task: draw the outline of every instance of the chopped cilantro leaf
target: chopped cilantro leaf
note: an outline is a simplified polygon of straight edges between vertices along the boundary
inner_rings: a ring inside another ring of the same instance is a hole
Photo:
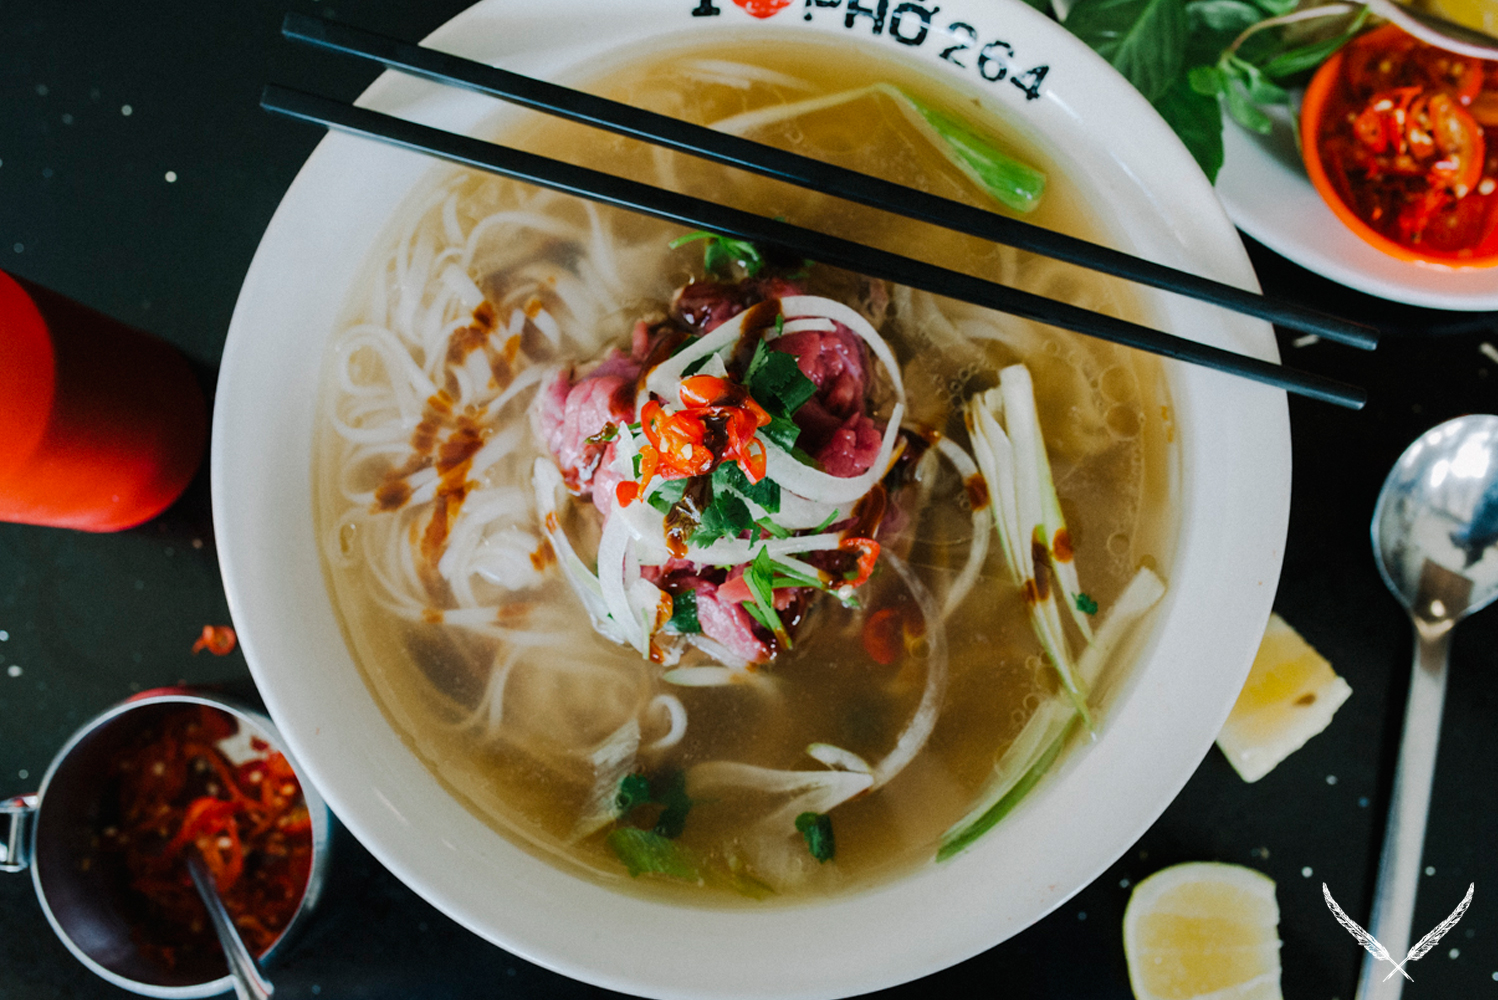
[[[632,458],[633,471],[635,480],[638,480],[641,474],[641,462],[642,458],[640,454],[636,453]]]
[[[705,546],[725,536],[733,537],[754,527],[753,517],[746,504],[732,492],[715,490],[712,500],[703,511],[701,525],[691,538],[692,545]]]
[[[709,363],[708,362],[716,355],[708,353],[686,365],[683,369],[680,377],[684,379],[696,374]]]
[[[1078,610],[1088,615],[1096,615],[1099,606],[1096,601],[1087,594],[1079,592],[1075,596],[1075,604]]]
[[[725,490],[731,490],[757,504],[769,514],[779,513],[780,508],[780,487],[775,481],[763,477],[758,483],[752,483],[736,462],[724,461],[715,468],[712,474],[712,479],[715,495]]]
[[[810,853],[820,863],[824,863],[835,858],[835,841],[830,817],[826,814],[813,812],[803,812],[795,818],[795,827],[803,835]]]
[[[615,806],[621,815],[627,814],[636,807],[650,802],[650,788],[648,779],[642,774],[632,773],[621,779],[615,800]]]
[[[802,373],[796,359],[790,354],[770,349],[762,339],[757,346],[745,376],[745,383],[754,399],[771,414],[789,417],[816,393],[816,384]]]
[[[771,413],[771,422],[758,430],[761,434],[772,441],[786,451],[790,451],[794,448],[801,429],[791,418]]]
[[[697,595],[695,590],[685,590],[673,596],[673,612],[671,618],[666,622],[665,629],[669,632],[680,634],[693,634],[702,632],[697,611]]]
[[[684,495],[689,479],[684,477],[675,479],[662,480],[657,487],[646,500],[655,508],[665,515]]]
[[[699,883],[702,877],[697,867],[685,849],[658,833],[630,827],[619,827],[608,833],[607,842],[633,878],[645,873],[664,875]]]
[[[765,266],[764,258],[759,249],[749,242],[704,231],[695,231],[671,241],[669,245],[672,250],[696,241],[706,241],[704,264],[708,271],[720,276],[730,276],[734,265],[740,266],[749,277],[756,277]]]

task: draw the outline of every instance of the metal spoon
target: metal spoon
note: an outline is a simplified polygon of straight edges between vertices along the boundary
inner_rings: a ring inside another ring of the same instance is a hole
[[[1472,415],[1449,421],[1426,432],[1406,450],[1389,474],[1379,495],[1371,526],[1374,555],[1384,581],[1410,614],[1417,632],[1412,677],[1369,930],[1396,962],[1403,962],[1408,947],[1441,721],[1451,632],[1458,621],[1498,598],[1498,452],[1498,416]],[[1365,958],[1356,1000],[1399,1000],[1407,974],[1397,975],[1371,954]]]
[[[267,1000],[273,994],[273,986],[262,977],[257,966],[238,933],[219,895],[211,875],[194,848],[186,852],[188,868],[195,887],[206,907],[211,921],[227,960],[238,1000]]]

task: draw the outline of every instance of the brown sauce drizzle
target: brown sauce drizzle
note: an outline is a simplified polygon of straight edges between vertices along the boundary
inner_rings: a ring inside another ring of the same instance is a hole
[[[741,333],[726,367],[733,379],[741,382],[745,376],[750,362],[767,329],[773,328],[774,321],[781,313],[781,304],[779,298],[768,298],[749,307],[742,312]]]
[[[1052,546],[1056,561],[1064,563],[1073,561],[1074,553],[1068,530],[1064,527],[1057,531]]]
[[[689,539],[701,525],[702,515],[711,498],[711,476],[704,475],[690,478],[683,497],[672,506],[665,516],[665,540],[668,551],[677,558],[687,557]]]
[[[550,565],[557,561],[555,552],[549,539],[543,538],[537,549],[531,553],[529,557],[533,568],[539,572],[544,570]]]
[[[980,472],[976,473],[964,480],[964,485],[971,510],[978,513],[990,505],[990,495],[987,484]]]
[[[1049,553],[1044,544],[1038,540],[1032,542],[1032,556],[1035,567],[1035,577],[1026,581],[1023,587],[1026,603],[1033,605],[1038,604],[1048,599],[1051,592],[1051,575],[1054,571],[1051,566]]]

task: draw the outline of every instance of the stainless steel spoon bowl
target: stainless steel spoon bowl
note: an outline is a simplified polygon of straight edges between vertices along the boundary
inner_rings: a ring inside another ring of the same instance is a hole
[[[1417,633],[1412,678],[1369,931],[1398,963],[1407,955],[1441,721],[1450,641],[1454,624],[1498,598],[1498,416],[1470,415],[1446,422],[1426,432],[1405,451],[1386,479],[1372,517],[1372,544],[1377,564],[1386,584],[1411,615]],[[1370,954],[1364,961],[1357,1000],[1398,1000],[1406,978]]]

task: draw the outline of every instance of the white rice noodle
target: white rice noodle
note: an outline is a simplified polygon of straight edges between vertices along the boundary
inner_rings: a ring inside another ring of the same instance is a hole
[[[474,710],[459,726],[466,728],[482,728],[485,740],[492,739],[499,733],[503,718],[503,702],[506,685],[521,651],[512,647],[502,661],[497,661],[491,668],[484,692]]]
[[[523,368],[498,395],[484,405],[481,413],[476,419],[481,423],[486,423],[502,411],[506,405],[521,393],[539,383],[547,376],[555,373],[557,368],[537,365]]]
[[[449,244],[460,246],[464,243],[463,231],[457,215],[457,207],[458,195],[455,191],[445,199],[442,205],[442,221],[445,238]]]
[[[869,788],[873,782],[869,774],[848,770],[826,770],[804,771],[775,769],[729,761],[712,761],[695,765],[687,771],[687,792],[693,798],[705,798],[728,790],[743,789],[775,794],[796,794],[815,793],[825,808],[812,810],[825,813],[835,804]]]
[[[687,724],[687,712],[680,699],[673,694],[663,693],[655,696],[647,705],[646,712],[656,714],[664,713],[668,727],[667,733],[643,748],[645,752],[659,752],[676,746],[685,735]]]
[[[988,529],[989,512],[984,508],[972,511],[973,533],[964,567],[949,588],[943,600],[941,613],[944,620],[961,604],[971,590],[987,558],[990,533]],[[949,438],[943,437],[937,441],[936,450],[953,465],[961,479],[965,482],[981,474],[973,459],[959,446]]]
[[[832,504],[855,501],[869,492],[888,470],[904,411],[903,403],[896,403],[888,421],[880,450],[868,470],[855,477],[837,477],[805,465],[772,441],[766,441],[767,462],[765,474],[780,484],[782,488],[814,501]]]
[[[921,700],[891,752],[874,766],[872,788],[879,788],[899,774],[921,750],[929,738],[937,720],[945,694],[949,667],[945,625],[939,615],[933,598],[907,564],[893,553],[885,552],[882,559],[898,573],[925,619],[926,665],[926,679]]]
[[[618,818],[617,792],[620,781],[634,769],[640,743],[640,727],[637,719],[631,718],[598,745],[590,755],[594,779],[587,806],[582,811],[572,836],[574,842],[584,839]]]

